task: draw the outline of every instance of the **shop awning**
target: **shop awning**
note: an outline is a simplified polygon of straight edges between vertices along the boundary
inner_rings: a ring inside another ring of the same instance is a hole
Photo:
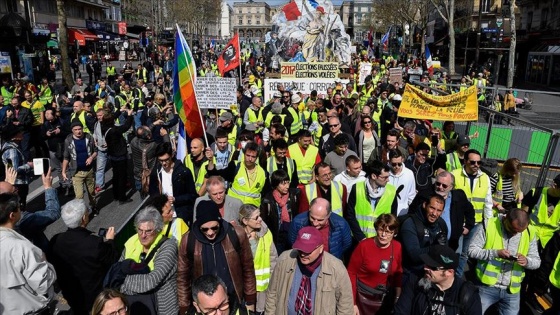
[[[79,46],[85,46],[87,40],[88,41],[95,41],[99,40],[98,36],[94,34],[90,31],[86,29],[80,28],[68,28],[68,32],[69,42],[73,44],[76,40],[77,41]]]
[[[100,41],[120,41],[121,39],[119,35],[114,33],[96,30],[95,33]]]

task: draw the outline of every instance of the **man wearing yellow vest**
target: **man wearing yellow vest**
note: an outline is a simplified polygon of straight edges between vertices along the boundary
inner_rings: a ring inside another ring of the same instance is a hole
[[[108,83],[111,87],[114,84],[116,75],[116,68],[112,65],[111,61],[107,66],[106,71]]]
[[[195,183],[195,188],[199,196],[203,195],[205,191],[204,192],[203,186],[205,180],[206,168],[208,161],[204,154],[204,145],[203,140],[197,138],[192,140],[190,145],[191,153],[186,156],[184,162],[185,165],[192,175]]]
[[[469,150],[470,146],[470,138],[465,135],[459,135],[456,141],[456,149],[452,152],[447,154],[446,159],[446,170],[449,172],[459,169],[461,169],[464,164],[464,154]]]
[[[366,181],[356,183],[349,194],[348,203],[344,216],[351,228],[354,240],[358,242],[366,238],[374,237],[376,234],[374,223],[381,214],[385,214],[396,213],[398,204],[396,196],[396,189],[393,185],[389,184],[390,169],[388,165],[378,161],[373,161],[366,164],[364,170],[366,173]]]
[[[521,209],[513,209],[504,217],[491,218],[474,229],[475,233],[468,249],[469,257],[477,259],[476,274],[477,278],[480,283],[479,290],[482,306],[482,314],[493,304],[498,303],[500,315],[519,315],[521,286],[525,273],[525,269],[532,270],[539,268],[541,261],[538,252],[536,235],[529,226],[529,214]]]
[[[288,149],[288,145],[286,141],[282,138],[272,141],[272,147],[275,155],[271,155],[267,160],[267,171],[269,176],[275,171],[279,169],[285,170],[290,179],[290,188],[297,188],[299,181],[297,171],[297,166],[295,161],[291,158],[286,156]]]
[[[523,210],[529,211],[531,220],[531,225],[534,229],[540,242],[541,248],[544,248],[555,233],[560,230],[560,175],[557,175],[554,179],[551,187],[547,187],[539,189],[533,189],[527,193],[523,200]]]
[[[330,165],[322,162],[315,166],[314,173],[315,177],[315,181],[308,184],[303,187],[300,197],[299,208],[299,214],[309,210],[310,204],[313,199],[320,197],[329,201],[333,212],[341,216],[343,215],[343,209],[346,209],[347,197],[346,187],[339,182],[333,182],[334,175]]]
[[[299,179],[299,183],[305,185],[312,181],[313,175],[313,169],[315,165],[320,163],[321,161],[319,154],[318,148],[312,145],[312,138],[311,133],[307,130],[301,130],[298,136],[298,142],[293,144],[288,147],[288,152],[287,156],[298,162],[297,173]]]
[[[40,85],[39,86],[39,90],[38,97],[39,101],[44,105],[42,106],[48,106],[52,105],[53,97],[53,92],[51,86],[50,87],[47,77],[43,78]]]
[[[81,123],[83,127],[83,132],[92,134],[90,130],[94,130],[94,126],[97,118],[89,114],[85,108],[84,103],[80,101],[75,101],[73,105],[73,113],[71,114],[70,123],[72,123],[77,121]]]
[[[14,87],[10,86],[9,79],[6,77],[2,79],[2,86],[0,86],[0,95],[3,96],[3,105],[8,105],[14,94]]]
[[[291,123],[285,123],[291,139],[295,142],[295,138],[297,137],[300,130],[302,130],[303,126],[299,112],[299,105],[301,102],[301,97],[297,94],[291,95],[291,105],[288,109],[288,112],[291,117]]]
[[[216,175],[221,176],[227,181],[232,184],[228,192],[229,196],[239,199],[245,204],[252,204],[258,207],[260,206],[262,194],[266,194],[270,187],[268,176],[263,168],[256,163],[259,155],[259,146],[253,141],[247,143],[243,149],[244,156],[242,163],[235,160],[231,161],[226,169],[217,170],[214,161],[214,152],[208,147],[205,152],[208,161],[207,172],[208,176]]]
[[[259,133],[263,130],[264,120],[262,116],[262,101],[260,97],[254,96],[252,99],[252,103],[246,111],[243,118],[243,122],[245,126],[254,125],[256,129],[255,133]]]

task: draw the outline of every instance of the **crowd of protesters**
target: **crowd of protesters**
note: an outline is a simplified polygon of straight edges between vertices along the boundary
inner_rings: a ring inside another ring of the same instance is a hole
[[[453,122],[444,122],[440,129],[433,121],[398,117],[403,85],[388,82],[388,67],[401,61],[381,59],[361,86],[354,77],[347,85],[335,81],[324,94],[313,90],[308,96],[279,84],[270,99],[263,99],[264,74],[267,70],[265,60],[250,53],[243,56],[243,70],[235,110],[205,111],[206,137],[187,140],[188,155],[178,160],[177,125],[180,120],[172,101],[173,55],[117,69],[109,61],[104,73],[84,83],[78,74],[72,87],[56,90],[47,77],[37,87],[25,80],[2,79],[0,102],[1,161],[0,188],[0,306],[5,314],[51,314],[55,282],[75,314],[303,314],[482,314],[492,306],[505,315],[520,314],[522,295],[552,296],[554,302],[546,314],[558,314],[560,298],[560,175],[547,187],[536,187],[525,193],[521,191],[521,161],[511,156],[495,174],[483,170],[481,153],[470,147],[472,136],[456,133]],[[133,219],[137,234],[127,240],[121,253],[116,250],[114,226],[98,237],[87,229],[90,219],[117,205],[129,204],[134,191],[149,199]],[[50,170],[41,176],[45,194],[45,211],[27,212],[29,185],[33,179],[34,158],[49,159]],[[199,76],[217,75],[212,50],[195,51]],[[48,240],[42,231],[60,217],[68,229]],[[101,209],[97,204],[98,196],[111,186],[114,203]],[[421,79],[441,88],[446,79],[423,75]],[[470,82],[483,90],[485,74],[481,73]],[[356,69],[368,56],[354,55]],[[58,195],[76,197],[60,206]],[[414,60],[402,61],[407,67],[418,67]],[[110,166],[113,176],[109,185],[105,175]],[[53,178],[58,178],[58,187],[53,187]]]

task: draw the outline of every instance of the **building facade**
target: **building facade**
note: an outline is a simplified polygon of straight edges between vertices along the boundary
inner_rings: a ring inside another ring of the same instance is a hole
[[[245,2],[235,2],[233,5],[233,12],[231,20],[232,22],[232,32],[239,32],[240,40],[253,41],[264,41],[264,36],[271,28],[271,18],[277,11],[276,9],[272,9],[266,2],[256,2],[252,0]]]

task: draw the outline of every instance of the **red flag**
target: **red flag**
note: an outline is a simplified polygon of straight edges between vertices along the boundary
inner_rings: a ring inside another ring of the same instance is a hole
[[[226,46],[224,50],[219,57],[217,63],[220,72],[222,76],[227,72],[234,69],[240,65],[240,51],[238,33],[235,34],[235,35]]]
[[[286,18],[288,21],[297,20],[299,16],[303,15],[302,14],[299,9],[296,3],[294,2],[290,2],[283,7],[282,10],[285,14]]]

